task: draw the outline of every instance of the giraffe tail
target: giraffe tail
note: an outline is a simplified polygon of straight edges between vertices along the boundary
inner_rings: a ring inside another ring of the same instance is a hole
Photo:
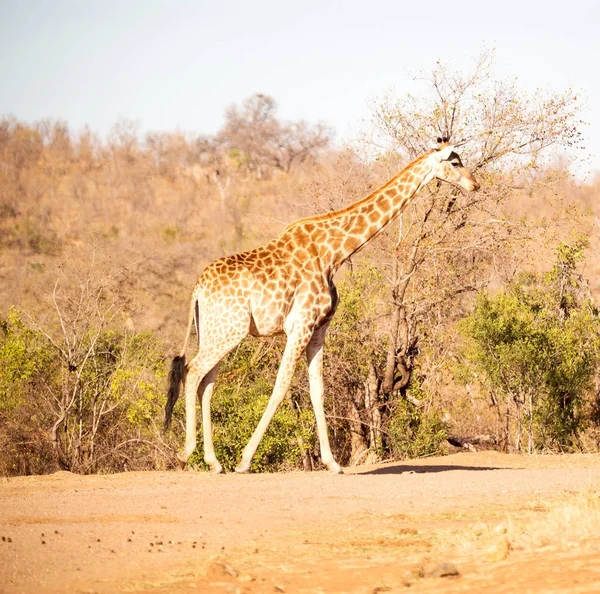
[[[168,386],[167,399],[165,407],[164,431],[169,429],[171,422],[173,409],[179,396],[181,387],[185,380],[186,370],[186,359],[184,355],[174,357],[168,377]]]
[[[180,355],[173,358],[168,378],[168,389],[165,410],[164,431],[168,430],[171,424],[172,414],[175,404],[179,397],[181,388],[185,381],[187,371],[185,351],[191,333],[191,329],[195,318],[197,321],[197,299],[194,294],[191,304],[188,319],[188,323],[183,347]]]

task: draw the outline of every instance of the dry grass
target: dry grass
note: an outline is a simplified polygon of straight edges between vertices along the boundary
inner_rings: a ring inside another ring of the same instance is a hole
[[[462,555],[472,555],[484,552],[489,561],[499,561],[505,559],[513,551],[537,552],[543,550],[563,550],[578,546],[584,541],[595,538],[600,534],[600,491],[590,490],[583,492],[564,495],[552,500],[544,499],[530,501],[521,507],[506,511],[490,508],[480,512],[485,519],[464,524],[464,519],[457,528],[434,530],[433,539],[443,550],[453,550]]]

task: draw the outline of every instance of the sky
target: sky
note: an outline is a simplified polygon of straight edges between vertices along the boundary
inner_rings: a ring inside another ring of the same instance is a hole
[[[13,116],[24,123],[48,118],[65,120],[74,133],[86,124],[102,138],[120,118],[137,121],[141,132],[177,130],[197,134],[213,134],[222,126],[225,108],[258,92],[275,97],[280,119],[327,123],[335,129],[338,143],[351,138],[370,116],[370,105],[391,88],[397,96],[420,90],[414,76],[432,70],[437,60],[467,67],[484,49],[495,48],[494,76],[516,80],[526,92],[544,89],[559,93],[572,86],[585,103],[582,115],[588,125],[583,130],[588,161],[584,167],[600,173],[600,3],[596,0],[483,2],[479,0],[406,2],[401,0],[303,0],[289,3],[284,0],[118,0],[0,0],[0,116]]]

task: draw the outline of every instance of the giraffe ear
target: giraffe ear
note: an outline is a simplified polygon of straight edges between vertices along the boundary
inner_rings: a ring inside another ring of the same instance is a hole
[[[440,162],[449,159],[452,152],[454,152],[454,146],[452,145],[448,145],[441,148],[435,152],[435,153],[437,157]]]

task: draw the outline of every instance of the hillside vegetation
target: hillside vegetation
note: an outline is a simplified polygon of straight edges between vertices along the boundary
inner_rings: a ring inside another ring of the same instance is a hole
[[[436,454],[453,444],[483,443],[507,451],[596,451],[600,443],[599,316],[594,299],[600,297],[599,178],[583,183],[569,176],[564,156],[582,154],[578,99],[574,92],[525,94],[515,81],[495,80],[490,55],[482,55],[466,73],[438,64],[424,80],[421,97],[387,95],[374,104],[371,132],[348,147],[334,146],[332,131],[322,125],[280,121],[274,98],[258,94],[226,110],[224,127],[213,138],[177,132],[140,135],[133,122],[118,122],[105,140],[87,129],[74,133],[61,121],[26,123],[7,118],[0,121],[0,470],[7,474],[47,473],[61,468],[83,473],[173,467],[175,450],[183,444],[183,410],[177,405],[173,432],[161,433],[166,371],[184,336],[190,291],[202,268],[217,257],[261,245],[298,217],[338,209],[369,194],[444,135],[465,143],[456,150],[483,186],[479,192],[465,195],[446,185],[430,184],[396,224],[343,267],[337,279],[341,302],[326,343],[326,407],[335,457],[344,464]],[[231,470],[261,414],[273,384],[283,342],[277,339],[245,341],[222,365],[213,406],[217,457]],[[275,418],[253,463],[254,471],[318,467],[318,451],[305,367],[300,366],[292,390]],[[200,439],[195,463],[202,467]]]

